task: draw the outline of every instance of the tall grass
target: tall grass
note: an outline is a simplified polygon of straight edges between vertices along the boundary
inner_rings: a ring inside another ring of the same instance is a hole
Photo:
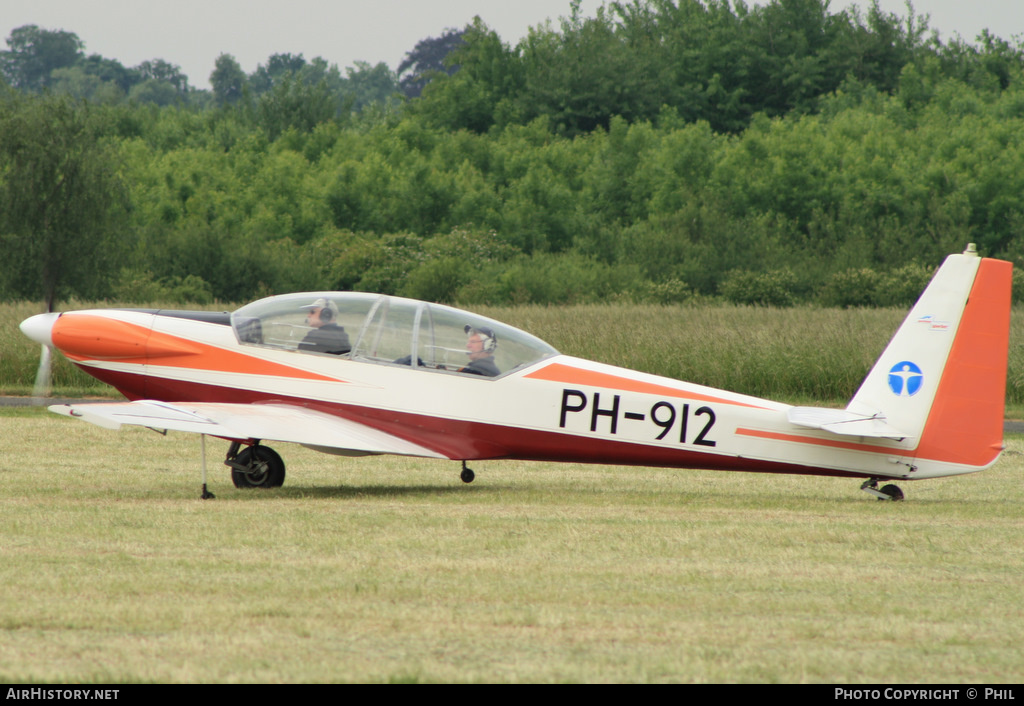
[[[850,398],[905,316],[903,309],[833,309],[808,306],[782,309],[730,305],[672,306],[612,304],[557,307],[473,307],[476,311],[531,332],[567,354],[724,389],[790,402],[840,403]],[[30,394],[38,365],[40,348],[21,334],[16,325],[39,309],[28,304],[0,304],[0,394]],[[1024,402],[1024,310],[1017,308],[1012,315],[1010,368],[1007,390],[1008,405],[1020,407]],[[60,396],[113,393],[58,356],[54,368],[54,394]],[[221,310],[235,307],[219,304],[204,308]],[[66,309],[91,306],[77,303]]]
[[[496,307],[477,310],[540,336],[564,353],[719,388],[789,402],[842,403],[849,400],[908,312],[902,309],[844,309],[813,307],[771,308],[721,304],[698,306],[653,306],[616,304],[561,307]],[[1014,308],[1011,317],[1010,352],[1006,402],[1018,419],[1024,411],[1024,308]]]
[[[1024,675],[1019,643],[1024,624],[1019,598],[1024,572],[1021,556],[1024,440],[1013,436],[1008,454],[989,472],[905,485],[907,503],[876,503],[849,480],[731,473],[507,462],[479,463],[476,483],[463,485],[455,463],[388,457],[343,460],[285,444],[279,448],[290,468],[285,487],[265,492],[235,490],[217,459],[224,450],[209,444],[212,501],[199,501],[198,442],[192,435],[161,436],[140,428],[113,432],[39,411],[0,411],[0,478],[5,502],[0,524],[0,682],[618,682],[1019,683]]]

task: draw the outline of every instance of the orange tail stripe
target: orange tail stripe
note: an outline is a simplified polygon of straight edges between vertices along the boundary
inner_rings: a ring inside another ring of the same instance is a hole
[[[946,365],[946,372],[940,382],[932,408],[925,426],[917,456],[975,466],[986,466],[995,460],[1003,446],[1003,424],[1008,354],[1012,271],[1012,263],[987,258],[982,260]]]

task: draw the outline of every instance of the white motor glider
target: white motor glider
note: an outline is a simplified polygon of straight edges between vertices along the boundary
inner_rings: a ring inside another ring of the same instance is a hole
[[[882,499],[903,499],[898,486],[877,484],[890,479],[914,480],[968,473],[991,467],[1003,448],[1003,419],[1009,332],[1012,263],[979,257],[971,245],[966,252],[948,257],[845,409],[797,407],[567,356],[525,332],[469,312],[425,302],[380,295],[334,292],[290,294],[262,299],[230,313],[126,309],[78,311],[35,315],[20,324],[26,336],[59,350],[87,373],[121,391],[130,401],[51,406],[50,410],[114,429],[126,424],[219,437],[230,442],[226,462],[237,487],[280,487],[286,474],[282,459],[264,442],[290,442],[338,455],[396,454],[462,461],[462,480],[474,480],[466,461],[515,459],[843,476],[866,479],[861,488]],[[203,494],[207,498],[204,455]]]

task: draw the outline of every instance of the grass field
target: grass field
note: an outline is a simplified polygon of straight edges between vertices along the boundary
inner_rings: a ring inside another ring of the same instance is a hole
[[[1024,437],[1009,438],[1009,450],[993,469],[971,476],[903,484],[907,503],[879,503],[858,490],[854,480],[594,466],[480,462],[473,485],[461,484],[456,463],[384,457],[348,461],[285,445],[278,447],[290,468],[285,488],[258,492],[234,490],[222,465],[223,444],[207,444],[214,501],[199,500],[199,440],[191,435],[162,436],[137,428],[115,433],[36,410],[0,410],[0,576],[0,682],[636,682],[1019,683],[1024,677],[1022,584]]]

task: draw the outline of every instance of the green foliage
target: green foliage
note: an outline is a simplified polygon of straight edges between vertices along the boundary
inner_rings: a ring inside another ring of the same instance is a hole
[[[357,61],[354,67],[346,67],[346,77],[342,82],[339,92],[343,105],[350,105],[353,111],[361,111],[374,106],[386,108],[399,105],[397,79],[396,74],[382,62],[372,65],[366,62]]]
[[[412,104],[412,112],[421,113],[430,122],[449,129],[465,129],[484,134],[492,125],[507,123],[522,116],[513,116],[514,107],[509,103],[520,87],[519,73],[511,49],[503,43],[498,35],[476,18],[460,37],[460,43],[452,49],[450,61],[460,68],[441,79],[438,74],[431,74],[438,79],[427,82],[421,87],[414,83],[406,83],[407,76],[401,80],[410,90],[405,94],[412,96],[424,95],[426,99]]]
[[[558,255],[547,253],[535,253],[531,256],[521,256],[510,261],[503,267],[486,269],[480,277],[459,290],[457,301],[462,302],[533,304],[570,304],[633,299],[633,293],[643,287],[638,268],[628,265],[608,265],[592,258],[573,253]]]
[[[85,69],[80,66],[55,69],[50,72],[51,83],[50,88],[55,93],[64,94],[76,99],[88,99],[97,103],[112,104],[119,102],[124,97],[124,92],[113,82],[104,81],[96,75],[88,73]]]
[[[550,292],[522,273],[513,254],[577,253],[566,269],[577,279],[580,262],[637,274],[610,280],[624,283],[618,296],[658,300],[653,284],[677,281],[702,294],[724,293],[735,301],[787,301],[768,286],[787,268],[795,279],[786,285],[795,301],[815,297],[840,306],[904,302],[907,272],[886,285],[845,283],[846,271],[890,272],[914,261],[933,265],[971,240],[987,255],[1009,257],[1021,225],[1021,111],[1014,115],[1016,83],[998,97],[980,98],[963,85],[941,82],[933,100],[968,107],[956,113],[923,108],[912,119],[891,117],[889,109],[900,101],[869,95],[845,108],[834,102],[823,115],[757,121],[739,137],[718,136],[707,123],[659,126],[613,118],[608,128],[572,140],[553,134],[544,120],[483,135],[434,129],[415,116],[368,128],[331,121],[270,132],[238,112],[116,107],[95,113],[119,137],[130,191],[133,239],[117,252],[158,280],[195,274],[212,285],[214,296],[233,300],[303,282],[326,286],[371,288],[448,300],[466,297],[531,301],[589,300],[593,287],[582,286],[578,294]],[[457,266],[458,253],[429,250],[456,229],[487,232],[507,253],[486,268]],[[330,267],[304,266],[303,248],[331,248]],[[338,233],[360,233],[348,254],[337,241]],[[276,91],[304,85],[285,78]],[[748,274],[726,283],[726,274],[735,269]]]
[[[836,273],[830,277],[823,288],[821,295],[822,301],[826,306],[852,307],[869,306],[873,304],[880,277],[875,271],[867,268],[851,269]]]
[[[328,234],[317,242],[318,259],[323,263],[330,289],[377,292],[389,294],[397,294],[409,272],[423,260],[422,240],[416,236],[407,234],[388,234],[382,237],[356,234],[350,231],[341,231]]]
[[[444,303],[453,303],[460,288],[464,283],[467,275],[465,265],[456,256],[428,259],[410,271],[400,290],[403,295],[413,298]]]
[[[468,300],[463,298],[480,289],[482,280],[487,279],[517,253],[516,249],[499,240],[496,232],[457,228],[447,234],[434,237],[423,243],[422,261],[410,271],[408,277],[398,292],[404,296],[431,301],[451,303]]]
[[[922,39],[928,26],[919,18],[907,23],[872,6],[865,17],[856,11],[830,14],[824,0],[779,0],[753,7],[724,0],[637,0],[600,6],[594,17],[583,18],[578,2],[570,4],[570,14],[557,24],[538,25],[515,49],[503,46],[497,36],[478,21],[466,28],[463,46],[451,54],[460,71],[435,76],[417,109],[441,126],[479,131],[547,116],[555,133],[572,136],[608,128],[614,115],[631,121],[656,120],[667,106],[687,121],[707,120],[716,130],[738,133],[759,113],[774,116],[815,111],[820,96],[833,92],[848,80],[868,82],[887,92],[894,91],[903,66],[934,51]],[[1005,66],[1020,58],[1006,47],[992,45],[991,71],[1006,73]],[[959,66],[969,58],[949,59]]]
[[[43,299],[51,311],[57,298],[73,294],[103,295],[108,284],[108,267],[117,263],[120,254],[111,237],[123,215],[125,198],[118,146],[104,136],[103,113],[85,103],[77,103],[66,96],[27,97],[10,94],[0,96],[0,243],[4,257],[0,265],[0,291],[7,296]]]
[[[149,272],[127,269],[122,269],[119,277],[112,287],[112,295],[116,300],[137,302],[168,301],[205,305],[213,303],[214,299],[210,285],[199,277],[191,274],[184,277],[175,276],[157,279]]]
[[[60,30],[46,30],[34,25],[26,25],[13,30],[7,40],[8,50],[0,52],[0,73],[10,86],[23,90],[36,92],[41,91],[51,85],[53,71],[71,67],[83,58],[83,44],[76,34]]]
[[[337,113],[333,98],[325,80],[313,86],[293,78],[289,75],[276,84],[273,89],[260,97],[256,102],[255,111],[257,123],[267,132],[268,139],[275,140],[288,130],[308,132],[335,117]]]
[[[223,106],[238,103],[243,97],[246,85],[246,77],[240,66],[233,56],[226,54],[220,54],[216,60],[214,69],[209,78],[217,104]]]
[[[928,283],[934,273],[934,269],[924,267],[914,262],[892,270],[879,271],[863,268],[847,270],[833,274],[822,288],[820,296],[822,303],[827,306],[849,307],[874,306],[883,307],[887,306],[908,307],[915,302]]]
[[[886,271],[882,276],[878,284],[876,297],[873,303],[876,306],[910,307],[916,301],[927,285],[935,272],[934,268],[925,267],[916,263],[911,263],[892,270]]]
[[[149,103],[159,106],[169,106],[177,104],[182,98],[180,92],[171,84],[164,81],[149,79],[133,86],[129,93],[130,100],[142,103]]]
[[[692,300],[695,295],[692,289],[684,282],[676,278],[672,278],[667,280],[659,282],[642,281],[635,295],[636,300],[640,302],[666,305],[686,302]]]
[[[796,300],[794,293],[796,278],[792,271],[787,269],[767,272],[734,271],[726,275],[720,286],[720,293],[730,303],[784,307],[793,305]]]
[[[431,37],[420,40],[398,66],[399,87],[408,98],[418,97],[429,82],[436,76],[450,75],[456,72],[458,65],[451,59],[451,55],[463,44],[464,31],[449,29],[439,37]]]
[[[926,24],[870,9],[831,14],[822,0],[778,0],[754,7],[719,0],[612,2],[588,19],[572,4],[568,18],[536,27],[520,45],[510,46],[479,20],[426,48],[439,50],[434,58],[411,51],[407,75],[431,76],[420,98],[398,105],[396,76],[383,65],[358,64],[344,74],[322,59],[275,53],[249,77],[228,54],[220,56],[205,100],[174,65],[155,59],[130,70],[95,55],[45,63],[50,89],[88,98],[98,146],[118,156],[116,176],[124,185],[125,227],[107,227],[110,245],[92,253],[95,279],[68,280],[68,294],[104,293],[124,267],[171,291],[189,276],[200,277],[213,297],[233,300],[296,288],[358,287],[446,301],[591,301],[604,298],[659,302],[711,296],[777,305],[811,300],[840,306],[903,305],[913,298],[929,268],[973,241],[985,255],[1019,260],[1024,212],[1024,55],[1020,45],[986,35],[976,43],[925,41]],[[33,246],[8,225],[1,236],[9,252],[0,297],[27,291],[25,259]],[[9,38],[6,62],[47,53],[20,35]],[[18,110],[45,110],[45,97],[25,97]],[[8,173],[0,172],[0,189],[18,189]],[[36,28],[37,39],[60,39]],[[435,58],[445,71],[426,71]],[[482,247],[488,257],[467,257]]]

